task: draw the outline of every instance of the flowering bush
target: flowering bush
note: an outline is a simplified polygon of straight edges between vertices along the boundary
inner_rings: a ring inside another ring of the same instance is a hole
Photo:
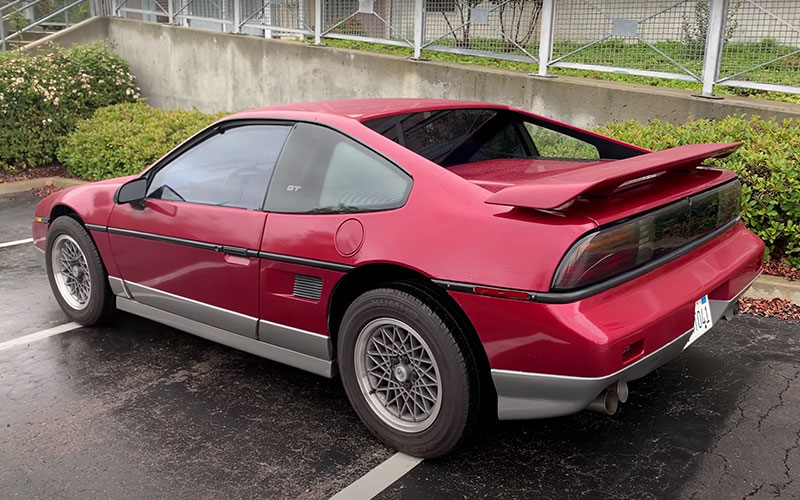
[[[139,90],[126,62],[105,43],[93,43],[65,49],[50,45],[39,53],[9,52],[0,54],[0,169],[10,171],[52,162],[60,139],[72,130],[80,119],[88,117],[98,108],[121,102],[133,102],[139,100]]]
[[[67,169],[69,173],[89,180],[97,180],[139,173],[150,164],[198,131],[225,115],[224,113],[211,115],[194,110],[160,110],[141,103],[125,103],[99,109],[92,117],[79,123],[76,129],[65,138],[57,153],[58,159]]]

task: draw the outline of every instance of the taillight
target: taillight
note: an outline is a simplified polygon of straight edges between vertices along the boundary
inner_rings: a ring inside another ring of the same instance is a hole
[[[736,180],[719,189],[697,195],[625,222],[606,227],[588,234],[576,242],[565,256],[555,274],[552,288],[557,291],[574,289],[594,284],[667,255],[684,245],[711,232],[739,216],[741,184]]]

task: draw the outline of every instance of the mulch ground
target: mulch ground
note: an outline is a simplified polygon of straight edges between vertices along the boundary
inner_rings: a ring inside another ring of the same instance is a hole
[[[64,188],[51,185],[45,186],[32,189],[32,193],[36,196],[40,198],[46,197],[55,192],[59,191]]]
[[[55,176],[72,178],[73,176],[69,175],[63,165],[57,164],[50,165],[23,170],[18,172],[4,172],[0,171],[0,183],[5,183],[45,177],[51,177]]]
[[[774,317],[794,322],[800,322],[800,307],[788,300],[778,298],[768,299],[749,298],[739,297],[739,303],[740,313],[766,317]]]
[[[784,277],[791,281],[795,281],[800,280],[800,268],[792,267],[780,261],[769,259],[764,264],[764,270],[765,274]]]

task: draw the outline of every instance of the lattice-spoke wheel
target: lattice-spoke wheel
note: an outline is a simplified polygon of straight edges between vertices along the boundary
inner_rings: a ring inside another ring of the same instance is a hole
[[[394,287],[379,288],[363,292],[349,305],[342,318],[337,340],[337,362],[343,385],[352,406],[365,426],[385,444],[405,453],[422,457],[438,457],[453,449],[476,428],[480,413],[482,394],[478,371],[478,363],[472,355],[466,334],[451,314],[432,293],[413,284],[399,283]]]
[[[70,216],[62,216],[55,219],[49,226],[46,245],[45,260],[50,285],[56,299],[64,312],[73,320],[84,325],[96,325],[109,318],[114,310],[114,297],[108,282],[108,276],[97,248],[86,228],[77,220]]]
[[[379,318],[369,323],[362,329],[356,342],[355,356],[356,372],[359,376],[359,385],[363,395],[382,420],[392,427],[405,432],[419,432],[429,427],[435,420],[441,407],[442,391],[437,363],[424,339],[410,326],[394,318]]]
[[[83,310],[87,305],[91,295],[91,278],[87,261],[77,242],[70,235],[62,234],[56,238],[51,250],[51,260],[53,272],[58,290],[64,300],[75,310]]]

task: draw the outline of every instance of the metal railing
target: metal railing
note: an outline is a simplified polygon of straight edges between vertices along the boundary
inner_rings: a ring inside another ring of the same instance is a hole
[[[326,39],[344,39],[412,48],[414,58],[422,58],[424,51],[435,51],[532,63],[537,75],[547,76],[552,68],[608,72],[696,82],[709,97],[717,84],[758,90],[800,93],[800,0],[324,0],[112,0],[112,15],[268,37],[312,38],[319,45]],[[2,9],[21,9],[21,0],[15,0]]]
[[[0,49],[7,50],[10,41],[22,39],[24,34],[38,29],[42,30],[55,31],[88,18],[95,15],[95,3],[91,0],[14,0],[0,6]]]

